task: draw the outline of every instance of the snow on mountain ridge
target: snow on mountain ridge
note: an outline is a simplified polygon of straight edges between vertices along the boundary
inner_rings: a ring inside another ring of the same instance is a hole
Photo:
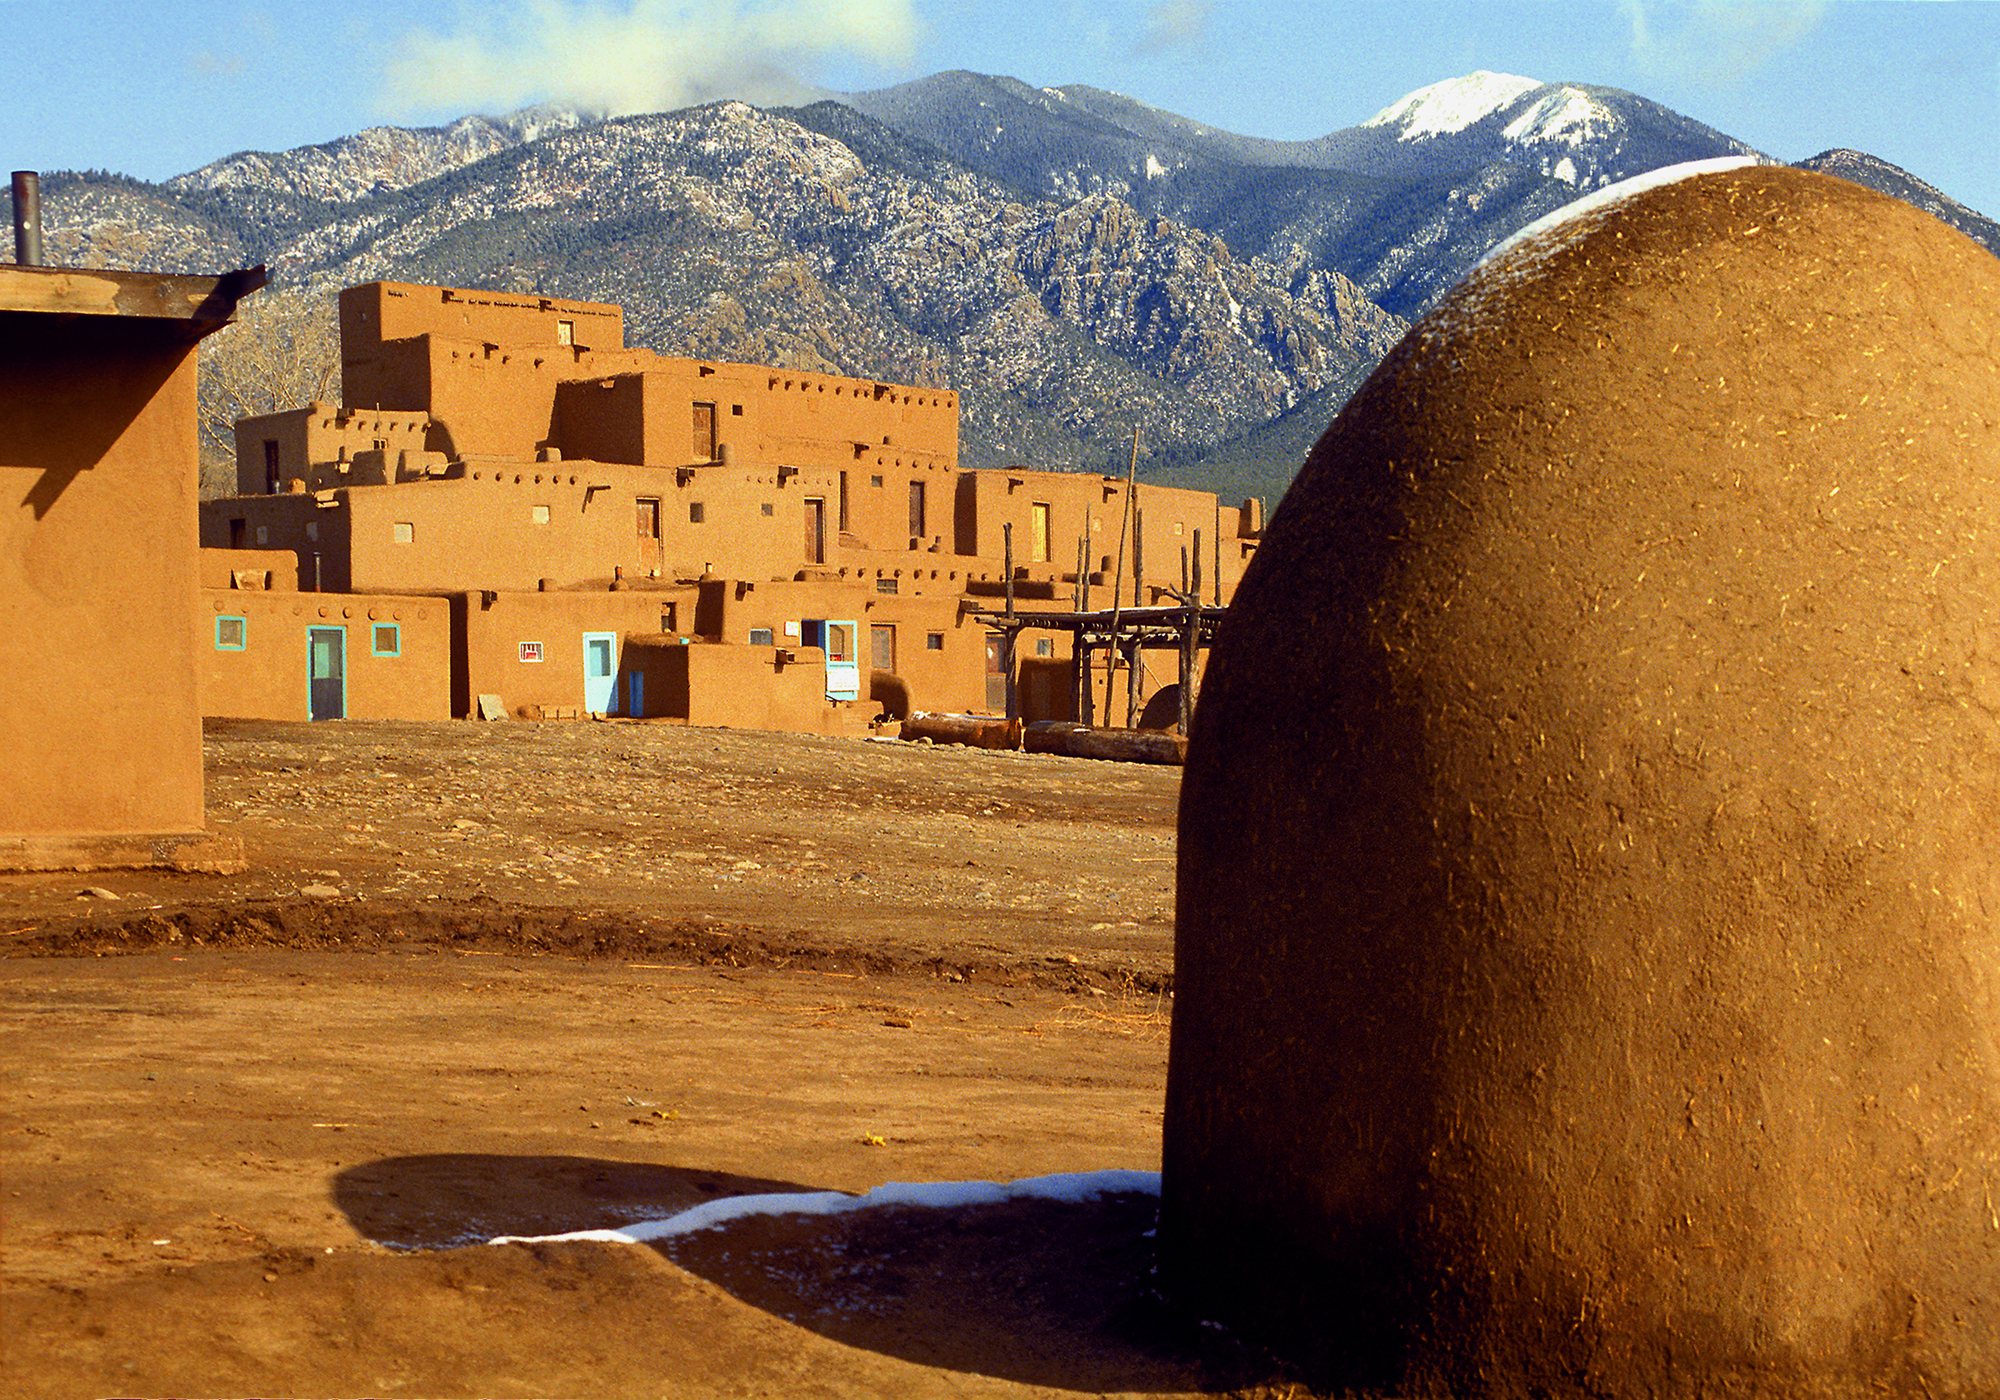
[[[1397,139],[1408,142],[1461,132],[1545,85],[1539,80],[1481,70],[1464,76],[1435,83],[1411,92],[1361,125],[1365,127],[1400,126]]]
[[[1560,143],[1574,145],[1603,136],[1617,123],[1616,115],[1588,93],[1574,86],[1562,85],[1550,91],[1532,104],[1504,128],[1503,134],[1508,140],[1523,144],[1543,144]]]

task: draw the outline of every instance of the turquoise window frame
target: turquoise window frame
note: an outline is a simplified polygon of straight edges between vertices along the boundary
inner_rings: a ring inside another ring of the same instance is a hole
[[[214,648],[219,651],[243,651],[247,649],[248,626],[247,616],[220,614],[215,617]],[[240,624],[242,640],[234,644],[223,641],[223,625],[226,621]]]
[[[400,623],[371,622],[369,623],[371,656],[382,658],[401,658],[400,632]],[[394,646],[388,650],[381,649],[378,638],[385,629],[394,637]]]

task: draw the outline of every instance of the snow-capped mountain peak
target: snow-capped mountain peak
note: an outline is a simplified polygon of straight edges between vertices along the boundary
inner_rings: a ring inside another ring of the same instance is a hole
[[[1413,141],[1460,132],[1511,105],[1527,94],[1546,86],[1538,80],[1481,70],[1467,75],[1432,84],[1410,93],[1363,123],[1363,127],[1396,127],[1399,141]]]

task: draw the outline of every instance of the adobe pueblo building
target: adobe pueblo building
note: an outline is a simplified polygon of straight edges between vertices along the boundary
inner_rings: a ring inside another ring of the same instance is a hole
[[[8,755],[0,785],[0,869],[84,868],[154,864],[208,870],[241,868],[240,844],[206,833],[194,639],[198,626],[196,519],[195,351],[199,341],[229,323],[238,297],[263,283],[262,269],[211,276],[185,276],[0,264],[0,476],[11,502],[0,530],[0,745]]]
[[[1074,719],[1094,667],[1101,698],[1108,647],[1078,663],[1075,626],[1019,631],[983,619],[1002,609],[1077,614],[1089,606],[1153,607],[1185,584],[1190,550],[1206,567],[1202,598],[1225,602],[1261,530],[1256,504],[1222,510],[1212,495],[1065,472],[959,469],[955,393],[816,373],[663,356],[626,346],[616,306],[386,282],[348,288],[340,298],[344,401],[242,420],[237,429],[238,494],[201,507],[214,635],[203,648],[206,713],[279,717],[609,714],[840,733],[887,712],[1016,709],[1022,719]],[[1154,661],[1129,700],[1136,710],[1177,677],[1174,663]]]
[[[2000,261],[1918,210],[1855,185],[1781,167],[1707,173],[1604,203],[1488,261],[1413,329],[1320,440],[1250,570],[1211,662],[1184,783],[1160,1245],[1171,1284],[1205,1310],[1311,1350],[1332,1382],[1408,1395],[2000,1395],[2000,353]]]

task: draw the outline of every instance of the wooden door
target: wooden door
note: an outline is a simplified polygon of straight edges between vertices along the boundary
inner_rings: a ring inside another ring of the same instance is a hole
[[[706,462],[715,460],[716,435],[715,422],[715,405],[711,403],[694,403],[692,407],[692,456],[695,461]]]
[[[642,573],[656,572],[661,564],[661,500],[657,498],[636,498],[636,538],[638,567]]]
[[[825,563],[825,500],[821,498],[807,498],[804,502],[804,554],[807,562],[816,564]]]

